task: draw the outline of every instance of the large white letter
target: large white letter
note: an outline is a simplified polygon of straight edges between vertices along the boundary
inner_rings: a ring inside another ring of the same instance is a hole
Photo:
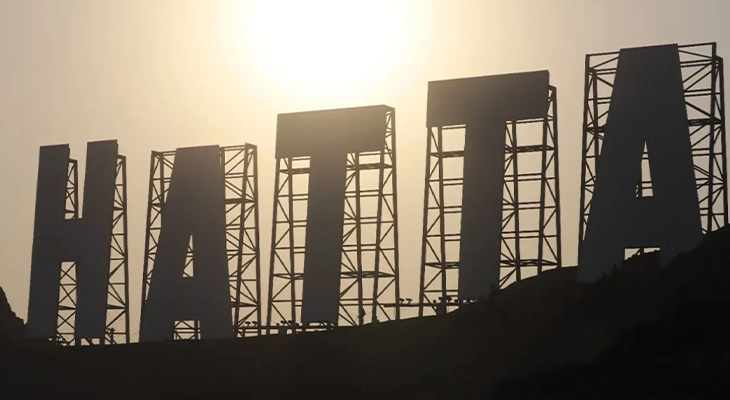
[[[279,114],[277,125],[277,139],[276,158],[310,156],[310,161],[304,270],[302,322],[326,322],[335,323],[338,319],[339,297],[345,199],[347,154],[381,150],[385,142],[386,118],[387,106],[365,107],[285,114]]]
[[[172,340],[175,321],[190,320],[200,320],[201,339],[233,337],[233,333],[226,252],[225,223],[224,178],[221,163],[219,146],[191,147],[176,150],[169,191],[163,209],[161,230],[147,299],[141,321],[140,342]],[[184,278],[187,250],[191,235],[193,244],[193,277]]]
[[[118,146],[116,140],[88,143],[82,219],[65,220],[66,193],[69,156],[69,145],[62,145],[41,147],[40,153],[31,268],[31,277],[28,318],[28,336],[38,338],[53,338],[56,334],[61,264],[67,261],[76,261],[76,295],[75,338],[104,338],[106,322],[107,288],[110,260],[113,211]]]
[[[678,49],[676,45],[625,49],[620,51],[617,69],[601,154],[597,166],[596,183],[585,236],[579,260],[578,281],[590,283],[623,262],[625,248],[660,247],[663,265],[680,253],[690,250],[702,240],[699,205],[694,173],[689,129]],[[641,161],[645,143],[647,149],[652,180],[653,197],[636,198],[636,187],[641,177]]]
[[[549,73],[545,71],[429,82],[428,95],[427,126],[434,127],[466,124],[459,266],[459,300],[465,300],[488,296],[492,287],[498,287],[501,249],[506,122],[545,117],[548,107]]]

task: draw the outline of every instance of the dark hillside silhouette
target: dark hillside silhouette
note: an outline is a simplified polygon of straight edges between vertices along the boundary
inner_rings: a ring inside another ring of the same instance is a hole
[[[659,264],[659,258],[653,253],[630,260],[634,265],[621,271],[614,277],[608,277],[596,283],[604,287],[596,290],[612,290],[611,287],[633,285],[629,280],[638,281],[648,278],[647,285],[626,291],[639,315],[643,315],[644,320],[613,339],[611,343],[594,362],[569,365],[561,368],[543,371],[531,376],[505,380],[499,384],[496,399],[618,398],[625,399],[645,399],[696,398],[711,399],[730,398],[730,325],[727,316],[730,311],[730,249],[730,231],[727,227],[711,235],[696,249],[675,259],[662,274],[638,276],[646,258],[653,256],[655,265]]]
[[[11,347],[3,350],[2,387],[29,397],[149,399],[166,398],[306,398],[313,394],[321,398],[473,399],[596,398],[687,398],[704,393],[708,399],[727,390],[730,360],[730,329],[726,317],[730,312],[730,227],[709,235],[700,247],[679,257],[660,271],[658,252],[630,258],[625,265],[592,284],[576,284],[574,268],[549,271],[506,288],[492,302],[484,301],[446,315],[294,336],[274,335],[248,339],[161,343],[106,347],[45,349]]]

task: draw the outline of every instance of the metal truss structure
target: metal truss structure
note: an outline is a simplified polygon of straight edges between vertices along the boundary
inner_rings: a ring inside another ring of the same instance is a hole
[[[228,266],[232,321],[236,337],[261,335],[260,274],[259,221],[258,208],[258,179],[257,146],[250,144],[236,146],[220,147],[221,167],[225,183],[226,228],[226,247]],[[165,152],[152,152],[150,171],[148,206],[146,229],[142,308],[143,313],[151,280],[166,199],[174,166],[175,150]],[[178,321],[175,325],[174,340],[200,339],[199,321]],[[185,276],[191,276],[194,250],[191,241],[187,250]]]
[[[543,119],[511,121],[506,124],[501,258],[500,263],[500,288],[548,269],[561,268],[561,234],[558,147],[557,94],[555,88],[551,86],[548,94],[549,98],[548,109]],[[420,279],[419,316],[429,313],[442,314],[458,307],[458,277],[462,204],[464,143],[465,125],[428,128],[427,137],[426,177],[424,199],[423,241]]]
[[[347,155],[345,207],[340,283],[339,321],[332,325],[358,326],[370,322],[400,319],[398,244],[395,110],[391,108],[386,112],[385,124],[386,128],[385,144],[381,151],[353,153]],[[267,320],[267,333],[272,329],[282,332],[303,332],[307,330],[332,329],[331,325],[301,324],[302,290],[308,193],[309,157],[277,158],[275,187]]]
[[[727,192],[725,118],[723,60],[716,52],[716,42],[679,46],[680,64],[682,72],[685,99],[689,121],[691,145],[702,221],[703,232],[710,232],[728,224],[728,196]],[[618,64],[619,51],[606,53],[590,54],[585,57],[585,80],[580,212],[579,235],[579,254],[581,249],[590,210],[593,191],[597,177],[596,168],[601,152],[613,86]],[[652,194],[652,186],[647,167],[648,155],[645,150],[643,157],[642,178],[637,184],[637,197]],[[643,253],[645,249],[635,249],[639,253]]]
[[[125,344],[130,343],[129,314],[129,291],[127,219],[126,164],[126,157],[118,155],[115,177],[114,212],[113,210],[111,249],[107,295],[105,336],[99,339],[81,338],[75,336],[76,292],[76,262],[62,262],[61,273],[58,310],[56,342],[62,345],[86,345]],[[65,219],[79,219],[78,175],[77,160],[70,159],[68,165],[66,193]]]

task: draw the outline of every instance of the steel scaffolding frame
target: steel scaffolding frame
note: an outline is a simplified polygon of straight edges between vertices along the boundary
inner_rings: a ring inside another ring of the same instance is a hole
[[[500,263],[500,289],[531,274],[562,267],[558,145],[557,92],[555,87],[549,86],[548,107],[544,118],[507,122],[506,127],[502,232],[502,247]],[[419,317],[426,312],[439,314],[458,308],[458,281],[461,205],[461,192],[463,185],[463,151],[464,124],[459,126],[428,127],[421,269],[419,303]],[[531,153],[541,157],[536,171],[518,162],[520,153],[527,162]],[[449,146],[445,141],[451,139],[457,146]],[[537,199],[528,195],[540,193]],[[448,136],[459,136],[461,141]],[[518,126],[521,133],[518,141]],[[540,189],[533,188],[536,183]]]
[[[384,122],[386,131],[384,148],[380,151],[353,153],[347,155],[347,166],[339,312],[339,321],[334,324],[301,324],[302,288],[304,263],[306,219],[308,196],[309,157],[278,158],[276,169],[267,319],[267,335],[272,328],[282,333],[329,329],[337,325],[359,326],[369,322],[400,319],[398,235],[396,177],[396,146],[395,109],[389,108]]]
[[[236,337],[254,336],[262,334],[260,295],[260,248],[258,202],[258,179],[257,146],[248,143],[243,145],[220,147],[221,167],[225,184],[226,230],[226,250],[229,273],[229,281],[232,321]],[[145,305],[150,284],[162,220],[162,216],[174,164],[175,150],[164,152],[152,152],[151,158],[145,251],[142,298],[142,313]],[[175,325],[174,340],[200,339],[199,321],[179,321]],[[192,276],[193,251],[192,240],[188,247],[184,277]]]
[[[111,248],[107,295],[105,336],[99,339],[81,338],[75,336],[76,292],[76,262],[62,262],[61,267],[56,342],[62,345],[70,346],[115,344],[130,343],[129,314],[129,288],[127,220],[126,157],[118,155],[115,174],[114,210],[113,212]],[[69,159],[65,200],[65,220],[79,219],[78,184],[78,160]]]
[[[703,233],[710,232],[728,224],[728,196],[727,192],[725,118],[723,59],[716,52],[716,42],[679,46],[680,64],[682,70],[685,100],[687,107],[697,190],[699,199]],[[581,188],[579,234],[579,255],[581,249],[589,214],[596,177],[596,166],[600,156],[611,99],[611,95],[618,64],[619,51],[586,55],[585,66],[584,113],[582,147]],[[653,190],[647,173],[642,173],[642,179],[637,184],[637,196],[647,196]],[[643,163],[648,163],[648,155],[644,152]],[[643,253],[645,249],[637,249],[637,253]]]
[[[75,339],[76,288],[76,262],[61,262],[60,286],[56,335],[55,341],[62,345],[73,345],[77,343]],[[77,187],[78,177],[77,160],[69,158],[65,199],[65,220],[75,220],[79,218],[78,205],[78,196]]]

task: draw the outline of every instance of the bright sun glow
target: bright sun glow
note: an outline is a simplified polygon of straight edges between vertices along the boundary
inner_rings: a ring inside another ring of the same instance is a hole
[[[393,1],[328,1],[324,0],[302,1],[245,1],[226,3],[220,10],[221,33],[224,42],[235,54],[238,63],[245,63],[247,68],[252,68],[258,76],[275,83],[281,89],[290,93],[321,97],[340,97],[352,92],[365,90],[377,82],[387,79],[388,72],[397,66],[397,59],[404,57],[408,43],[410,15],[405,2]]]

